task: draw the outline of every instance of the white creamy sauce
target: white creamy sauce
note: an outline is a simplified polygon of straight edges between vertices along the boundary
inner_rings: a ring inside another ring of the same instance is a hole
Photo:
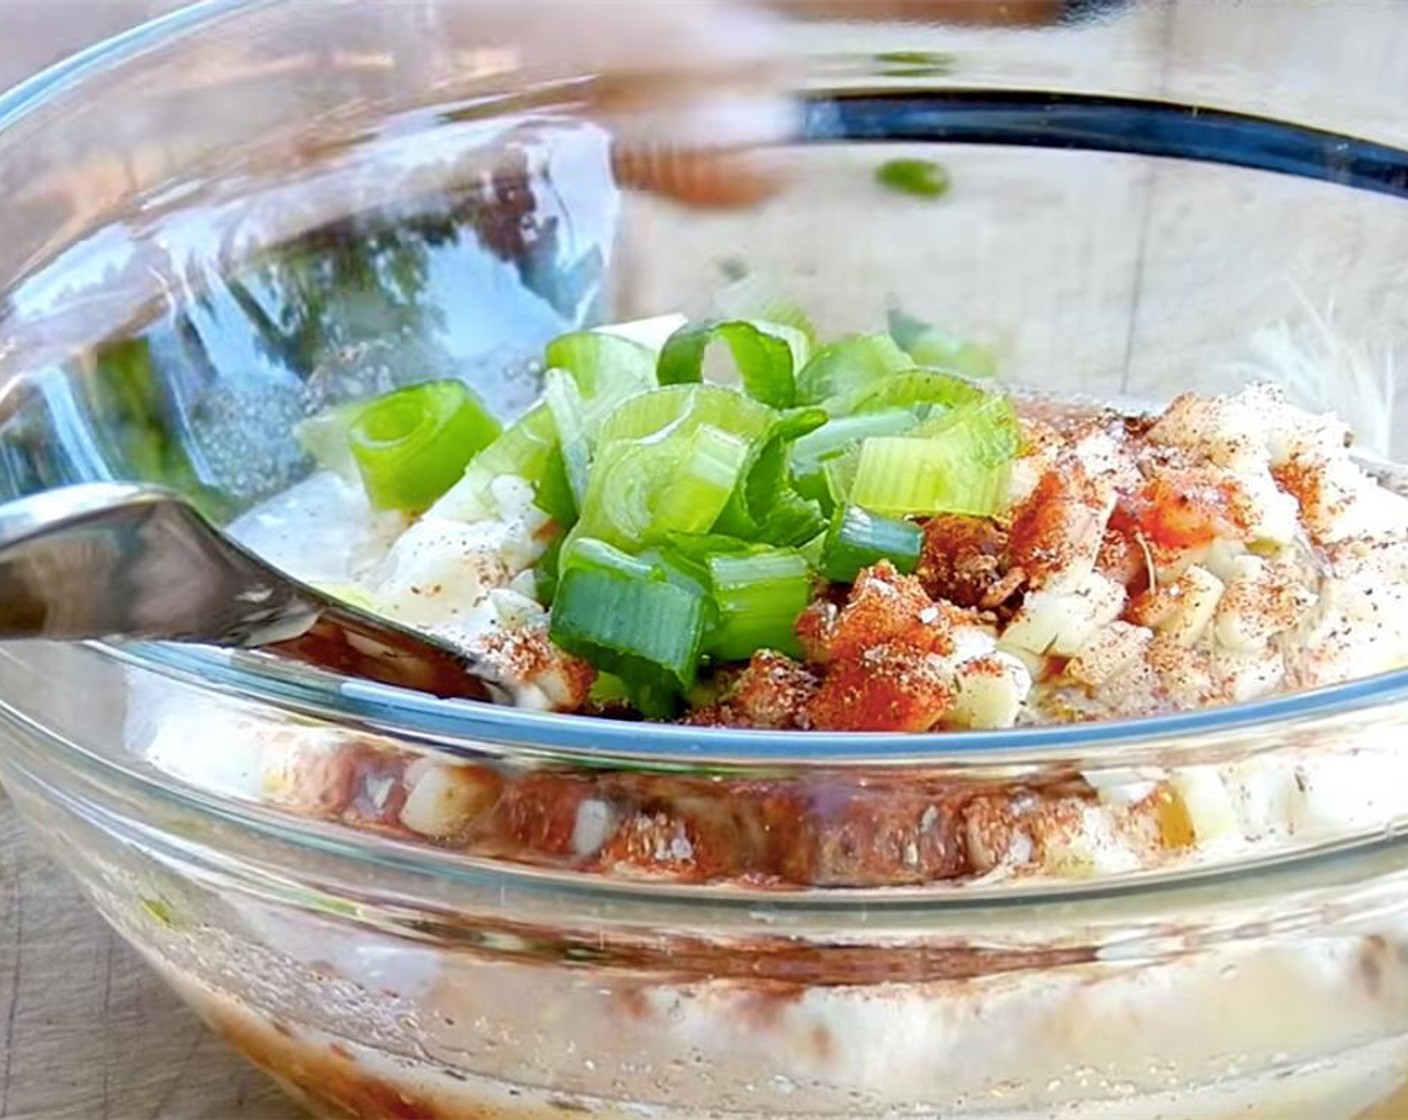
[[[387,550],[406,526],[405,519],[395,514],[376,514],[370,507],[360,486],[347,482],[331,471],[320,471],[242,515],[227,527],[231,536],[275,566],[312,585],[337,586],[353,583],[358,569]]]

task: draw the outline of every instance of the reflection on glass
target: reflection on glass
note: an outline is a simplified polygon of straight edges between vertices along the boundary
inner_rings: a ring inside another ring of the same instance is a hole
[[[98,344],[73,368],[37,379],[27,406],[0,423],[0,484],[8,495],[94,476],[162,481],[190,495],[218,518],[297,478],[309,466],[288,432],[298,420],[333,403],[377,394],[401,385],[444,376],[471,379],[502,412],[513,412],[536,393],[534,358],[549,337],[593,319],[600,298],[615,204],[609,179],[600,177],[593,192],[560,192],[551,173],[558,135],[523,131],[453,189],[328,222],[286,243],[263,246],[231,270],[212,264],[218,254],[188,250],[182,274],[184,295],[137,333]],[[579,130],[568,134],[589,149],[599,141]]]

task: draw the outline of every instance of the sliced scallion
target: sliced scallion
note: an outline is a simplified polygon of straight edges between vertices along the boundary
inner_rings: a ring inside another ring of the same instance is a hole
[[[611,572],[633,578],[648,579],[652,577],[653,568],[649,561],[621,550],[602,540],[574,532],[565,540],[559,556],[558,565],[560,574],[579,569]]]
[[[562,529],[570,528],[577,521],[579,505],[566,472],[565,459],[560,445],[554,443],[549,449],[538,477],[530,480],[534,487],[534,504],[545,513]],[[473,464],[465,477],[470,478],[477,474],[478,466]]]
[[[780,546],[798,546],[815,536],[826,524],[826,516],[819,501],[806,498],[794,491],[784,490],[777,497],[761,521],[754,536],[757,541]]]
[[[719,386],[686,384],[669,386],[635,395],[623,401],[603,419],[596,434],[601,443],[619,440],[641,440],[664,433],[690,432],[704,423],[749,440],[763,435],[774,422],[775,413],[769,408],[733,389]]]
[[[917,417],[911,409],[897,408],[833,418],[824,426],[798,439],[791,448],[791,464],[798,492],[806,497],[818,500],[829,510],[831,499],[824,468],[827,461],[858,445],[860,440],[868,436],[904,434],[916,425]]]
[[[805,338],[810,346],[814,346],[817,338],[815,326],[803,308],[793,300],[788,298],[766,279],[757,275],[745,275],[718,292],[714,301],[723,318],[759,321],[773,325],[791,328]],[[806,356],[795,356],[798,370],[805,364]]]
[[[560,572],[561,554],[565,538],[559,534],[549,544],[532,569],[534,584],[534,595],[538,602],[544,605],[550,605],[555,595]]]
[[[445,379],[412,386],[384,395],[357,412],[348,430],[348,441],[369,499],[376,508],[424,511],[455,484],[474,455],[492,443],[501,432],[501,425],[475,395],[461,382]]]
[[[748,444],[737,437],[710,425],[702,425],[687,438],[685,452],[673,481],[658,488],[648,540],[660,540],[670,533],[704,533],[712,528],[744,477],[750,448]]]
[[[720,517],[719,526],[721,532],[751,539],[757,537],[759,528],[776,502],[788,491],[789,463],[793,441],[827,423],[825,410],[814,408],[791,409],[777,416],[763,437],[754,442],[739,485]]]
[[[589,476],[591,452],[583,422],[586,407],[581,390],[570,374],[555,366],[547,371],[545,377],[544,398],[552,417],[557,436],[565,476],[575,509],[579,509],[585,500]]]
[[[643,714],[662,717],[672,714],[679,695],[695,683],[705,619],[703,598],[673,583],[651,577],[643,578],[598,568],[571,568],[562,574],[550,616],[550,637],[557,646],[620,678]]]
[[[935,161],[921,158],[897,158],[885,162],[877,168],[876,175],[879,182],[890,189],[922,198],[933,199],[943,196],[950,188],[950,177],[943,165]]]
[[[491,444],[472,459],[460,480],[451,487],[436,504],[433,511],[436,516],[456,520],[472,520],[485,515],[484,505],[490,484],[497,476],[512,475],[525,479],[534,487],[536,504],[558,522],[575,517],[575,507],[567,487],[552,416],[547,404],[540,401],[506,428]]]
[[[965,440],[880,436],[863,440],[848,498],[850,502],[884,515],[929,515],[948,513],[988,516],[997,511],[1007,478],[1006,465],[985,462]]]
[[[944,371],[911,369],[872,384],[843,398],[840,408],[849,413],[858,413],[906,408],[913,410],[922,418],[933,413],[983,400],[990,394],[989,390],[958,374]]]
[[[988,394],[972,402],[931,417],[917,425],[910,434],[935,439],[961,442],[975,460],[990,465],[1000,465],[1015,457],[1020,449],[1020,428],[1015,409],[1007,397],[996,394]]]
[[[833,507],[846,505],[851,499],[851,493],[857,473],[862,444],[858,443],[853,447],[841,454],[828,459],[823,463],[822,471],[825,480],[827,500],[821,504]]]
[[[811,578],[807,561],[794,549],[765,549],[743,554],[727,554],[710,557],[708,567],[718,623],[705,640],[705,651],[724,661],[748,659],[756,650],[767,648],[794,655],[801,653],[794,632],[795,621],[811,599]]]
[[[681,328],[666,343],[660,355],[656,374],[661,385],[698,383],[702,381],[705,355],[713,342],[722,340],[732,354],[744,391],[755,400],[775,408],[790,408],[795,400],[795,366],[805,360],[810,346],[805,334],[787,326],[742,320],[728,320],[694,324]]]
[[[798,404],[823,405],[835,416],[837,411],[830,402],[869,388],[903,370],[914,368],[914,362],[886,333],[876,333],[853,336],[821,348],[797,375],[796,396]]]
[[[851,584],[860,571],[882,560],[890,560],[900,572],[912,573],[917,566],[923,546],[923,532],[919,527],[907,521],[879,516],[857,506],[845,506],[837,509],[826,536],[822,558],[822,572],[830,581]]]
[[[617,397],[654,386],[655,354],[647,347],[626,337],[599,331],[580,331],[558,336],[549,343],[544,354],[545,365],[550,369],[560,369],[570,373],[584,398]]]
[[[586,498],[581,509],[581,531],[628,549],[664,539],[670,533],[703,533],[712,528],[740,480],[751,446],[745,441],[708,424],[689,430],[673,430],[668,437],[646,442],[619,439],[601,445],[592,466]]]

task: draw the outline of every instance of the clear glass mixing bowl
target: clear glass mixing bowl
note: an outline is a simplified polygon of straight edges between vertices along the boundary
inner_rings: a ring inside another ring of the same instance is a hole
[[[610,1116],[883,1116],[1370,1120],[1408,1112],[1408,786],[1399,757],[1408,717],[1408,674],[1394,673],[1319,692],[1132,723],[934,737],[790,735],[609,723],[444,702],[244,656],[170,645],[89,645],[0,649],[0,776],[110,923],[226,1038],[325,1117],[430,1119],[584,1111]],[[161,479],[228,519],[309,472],[289,427],[330,402],[433,376],[464,376],[508,413],[534,394],[534,356],[550,335],[592,321],[707,309],[723,284],[758,275],[805,303],[827,333],[870,328],[894,305],[990,342],[1014,379],[1048,388],[1147,400],[1274,375],[1300,403],[1340,410],[1375,456],[1404,454],[1393,356],[1408,335],[1407,9],[1397,3],[779,2],[774,24],[730,23],[702,4],[638,4],[616,24],[599,4],[564,0],[528,29],[515,3],[213,2],[118,38],[0,98],[0,486],[6,494],[109,476]],[[1158,803],[1158,865],[1105,863],[1081,840],[1112,805]],[[938,201],[886,193],[873,171],[896,152],[943,160],[953,185]],[[1069,814],[1067,847],[1038,854],[1061,875],[992,874],[1026,844],[1024,813]]]

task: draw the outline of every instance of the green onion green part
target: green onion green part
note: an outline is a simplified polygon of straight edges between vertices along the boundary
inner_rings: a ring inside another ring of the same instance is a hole
[[[410,386],[378,398],[357,413],[348,431],[348,441],[369,499],[376,508],[418,511],[428,508],[460,478],[471,459],[499,436],[502,426],[462,382],[446,380]]]
[[[837,509],[825,538],[821,567],[823,573],[830,581],[847,584],[853,583],[860,571],[884,560],[889,560],[900,572],[911,573],[917,568],[923,546],[923,533],[919,527],[905,520],[881,517],[857,506],[845,506]]]
[[[935,161],[918,158],[896,158],[881,164],[876,172],[877,179],[882,185],[899,192],[922,198],[934,199],[946,194],[950,186],[950,178],[946,169]]]
[[[544,360],[547,368],[564,370],[572,376],[583,398],[615,397],[654,386],[655,354],[646,346],[626,338],[596,331],[579,331],[560,336],[551,341],[545,349]]]
[[[887,77],[925,77],[949,75],[953,72],[957,64],[956,56],[947,52],[916,50],[883,51],[875,56],[875,61],[880,64],[880,75]]]
[[[952,408],[986,400],[990,394],[989,390],[958,374],[944,371],[912,369],[894,375],[850,394],[842,405],[847,413],[862,413],[903,408],[913,410],[917,419],[924,419]]]
[[[561,648],[585,658],[602,674],[597,700],[628,699],[646,717],[669,717],[696,684],[701,663],[745,660],[762,648],[800,655],[794,627],[820,576],[845,584],[882,558],[911,573],[918,564],[924,534],[906,518],[949,512],[988,516],[1000,507],[1021,431],[1011,400],[972,380],[994,372],[989,352],[895,310],[886,333],[849,336],[814,351],[815,331],[801,311],[753,286],[739,285],[725,309],[737,317],[691,325],[676,316],[615,328],[565,334],[546,347],[543,398],[505,430],[459,381],[432,382],[330,412],[299,427],[298,439],[327,468],[358,474],[377,507],[421,512],[444,495],[439,511],[467,519],[493,515],[488,488],[504,474],[524,478],[557,531],[534,569],[536,595],[550,610],[550,636]],[[738,371],[741,387],[704,383],[706,354],[723,342]]]
[[[754,536],[757,541],[780,546],[797,546],[811,539],[826,527],[826,515],[819,500],[805,498],[794,491],[783,491],[761,521]]]
[[[774,411],[732,388],[710,385],[680,384],[645,392],[625,399],[605,416],[596,434],[599,444],[620,440],[640,440],[659,435],[693,431],[701,425],[707,424],[750,441],[764,434],[774,422]]]
[[[552,416],[565,478],[574,511],[579,510],[586,497],[590,467],[591,451],[583,422],[586,405],[580,389],[569,373],[559,368],[550,368],[545,375],[544,400]]]
[[[651,579],[655,569],[648,560],[633,555],[615,547],[602,540],[573,533],[565,541],[559,557],[558,564],[560,574],[579,569],[609,572],[632,578]]]
[[[657,374],[661,386],[702,382],[705,356],[711,344],[720,340],[727,345],[738,371],[743,388],[750,397],[773,408],[790,408],[795,401],[795,367],[806,360],[810,347],[807,337],[796,329],[782,325],[739,320],[709,322],[685,326],[671,336],[660,353]]]
[[[647,442],[616,440],[601,445],[591,470],[586,498],[581,509],[580,530],[626,549],[665,539],[669,533],[702,533],[710,530],[723,511],[741,477],[750,449],[749,442],[709,424],[692,429],[675,429],[666,437]]]
[[[765,549],[743,554],[724,554],[709,558],[708,569],[719,622],[705,641],[705,652],[723,661],[745,660],[759,649],[772,649],[795,656],[801,653],[794,630],[797,617],[806,608],[811,596],[811,576],[806,559],[793,549]]]
[[[824,426],[798,439],[792,447],[791,462],[797,492],[805,497],[819,501],[827,514],[832,509],[832,498],[825,471],[828,462],[859,446],[860,440],[870,435],[894,435],[906,433],[919,422],[915,412],[904,407],[834,418]]]
[[[949,513],[989,516],[997,511],[1007,479],[1006,464],[985,463],[965,441],[906,437],[871,437],[862,442],[854,479],[849,488],[848,501],[878,513],[897,516]]]
[[[825,405],[834,416],[838,411],[827,403],[844,395],[859,393],[873,387],[900,371],[914,368],[914,361],[885,333],[875,333],[850,337],[821,348],[797,375],[796,393],[797,403],[807,405]]]
[[[703,599],[672,583],[594,567],[576,567],[563,572],[551,612],[549,636],[556,645],[620,679],[643,714],[660,718],[673,714],[681,694],[695,683],[705,620]]]
[[[798,332],[806,341],[809,348],[814,347],[818,336],[814,325],[804,309],[797,303],[784,295],[763,276],[749,275],[745,273],[717,294],[714,301],[722,319],[747,320],[768,324],[771,328],[786,327]],[[797,369],[806,363],[806,355],[796,358]]]

